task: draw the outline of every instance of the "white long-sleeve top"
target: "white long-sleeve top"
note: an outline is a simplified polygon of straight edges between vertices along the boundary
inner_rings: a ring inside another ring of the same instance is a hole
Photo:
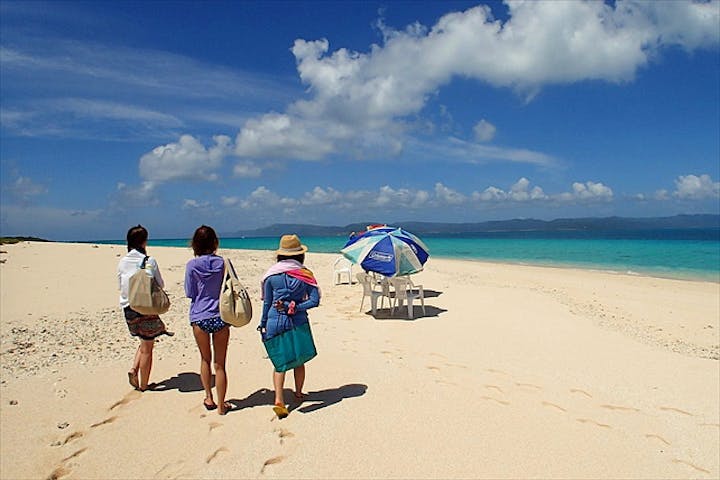
[[[119,262],[117,272],[120,292],[120,296],[119,300],[121,309],[129,306],[128,296],[129,288],[129,279],[138,269],[146,255],[137,250],[133,249],[124,256]],[[146,263],[146,271],[153,276],[160,286],[164,289],[164,283],[156,260],[151,256]]]

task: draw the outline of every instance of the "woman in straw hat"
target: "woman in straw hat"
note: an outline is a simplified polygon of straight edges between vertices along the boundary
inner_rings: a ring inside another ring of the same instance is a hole
[[[263,308],[261,322],[258,328],[261,334],[270,358],[274,365],[273,380],[275,392],[274,410],[279,418],[284,418],[289,413],[285,404],[283,393],[286,370],[293,369],[295,383],[294,398],[299,401],[303,398],[302,390],[305,378],[305,361],[315,356],[315,349],[310,330],[307,310],[319,305],[320,292],[313,273],[303,265],[307,249],[296,234],[281,236],[277,256],[277,263],[270,267],[263,277],[261,287],[261,294],[263,301]],[[300,352],[286,348],[279,337],[287,332],[302,336]]]

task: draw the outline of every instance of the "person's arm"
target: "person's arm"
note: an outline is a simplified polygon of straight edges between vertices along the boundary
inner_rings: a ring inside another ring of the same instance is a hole
[[[267,278],[264,283],[263,288],[263,307],[260,326],[259,327],[263,329],[266,327],[268,316],[268,314],[272,304],[273,294],[273,290],[270,279],[271,278]]]
[[[151,257],[150,256],[149,263],[150,263],[152,267],[153,275],[158,284],[161,288],[164,288],[164,281],[161,275],[159,268],[159,266],[155,258]]]
[[[184,283],[185,294],[187,298],[194,299],[197,295],[197,290],[196,285],[192,277],[192,267],[188,264],[186,267]]]
[[[307,290],[308,295],[308,299],[302,302],[295,305],[295,311],[304,311],[318,306],[320,298],[319,295],[319,291],[316,286],[308,285]]]

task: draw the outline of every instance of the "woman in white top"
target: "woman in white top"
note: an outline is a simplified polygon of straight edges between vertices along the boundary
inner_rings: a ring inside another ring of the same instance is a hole
[[[127,237],[127,246],[128,252],[119,262],[117,271],[120,291],[120,305],[123,309],[127,325],[131,335],[139,337],[141,341],[135,355],[132,368],[128,372],[129,383],[141,392],[153,387],[148,383],[152,364],[152,357],[155,338],[163,334],[171,336],[175,333],[167,331],[165,325],[158,315],[144,315],[137,312],[130,307],[128,299],[129,279],[138,269],[142,263],[146,262],[146,271],[152,274],[159,285],[164,288],[164,283],[155,259],[147,256],[146,251],[148,236],[148,232],[143,226],[139,225],[128,230]]]

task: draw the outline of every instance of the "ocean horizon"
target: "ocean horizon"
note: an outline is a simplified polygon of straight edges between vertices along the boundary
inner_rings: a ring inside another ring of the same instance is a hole
[[[589,232],[576,230],[545,232],[534,231],[514,232],[487,232],[475,234],[449,235],[423,235],[422,239],[430,249],[430,264],[433,257],[454,259],[543,266],[588,269],[667,278],[720,282],[720,229],[661,229],[657,230],[628,231],[614,230]],[[220,238],[220,249],[276,250],[279,237],[259,237]],[[303,236],[302,240],[311,252],[326,253],[339,253],[348,238],[341,236]],[[189,247],[190,239],[151,239],[148,246]],[[125,240],[104,240],[89,243],[114,244],[125,244]]]

